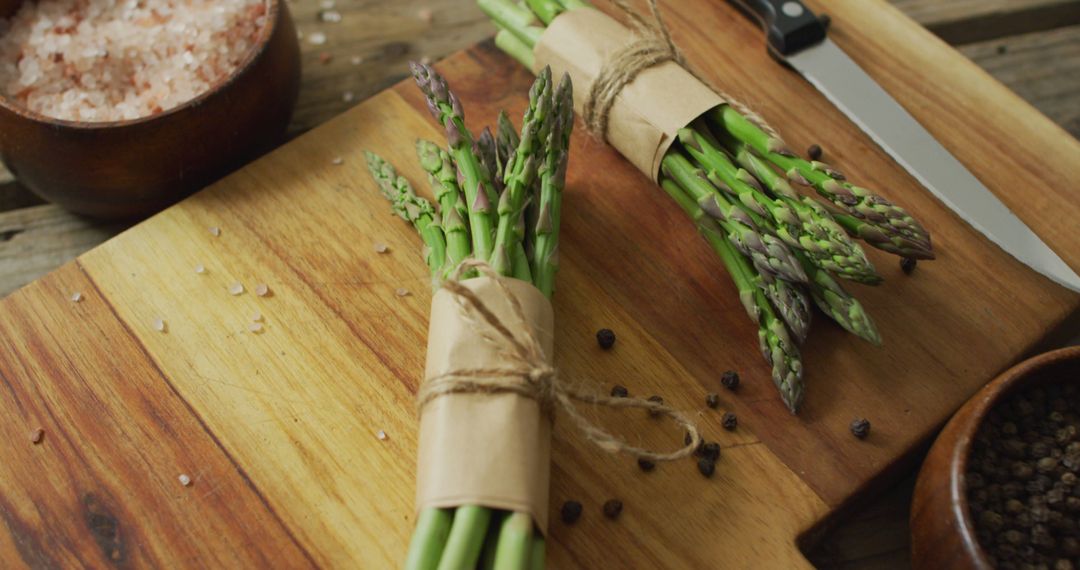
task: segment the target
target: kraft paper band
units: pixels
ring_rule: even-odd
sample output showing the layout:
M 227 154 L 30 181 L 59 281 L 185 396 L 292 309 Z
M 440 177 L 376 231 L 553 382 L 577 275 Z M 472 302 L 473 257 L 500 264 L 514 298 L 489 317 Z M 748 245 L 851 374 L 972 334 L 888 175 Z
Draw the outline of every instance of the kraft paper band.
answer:
M 711 109 L 726 102 L 723 98 L 675 62 L 668 61 L 644 70 L 619 93 L 609 115 L 606 140 L 641 171 L 657 182 L 662 159 L 677 137 L 677 131 Z M 595 9 L 583 8 L 559 14 L 546 29 L 534 49 L 536 72 L 549 65 L 555 78 L 569 72 L 574 85 L 576 111 L 579 111 L 601 70 L 613 53 L 636 40 L 635 34 L 614 19 Z
M 536 399 L 506 392 L 447 394 L 429 401 L 421 410 L 417 472 L 417 509 L 474 505 L 530 513 L 541 532 L 547 533 L 551 420 Z M 439 290 L 432 299 L 425 380 L 460 370 L 498 367 L 510 364 L 494 343 L 486 342 L 481 336 L 485 331 L 463 315 L 459 302 L 447 290 Z M 553 312 L 549 301 L 532 285 L 518 280 L 506 279 L 501 282 L 521 304 L 527 325 L 539 341 L 550 364 L 553 345 Z M 493 279 L 482 277 L 461 281 L 462 285 L 476 293 L 503 323 L 518 323 L 509 306 Z

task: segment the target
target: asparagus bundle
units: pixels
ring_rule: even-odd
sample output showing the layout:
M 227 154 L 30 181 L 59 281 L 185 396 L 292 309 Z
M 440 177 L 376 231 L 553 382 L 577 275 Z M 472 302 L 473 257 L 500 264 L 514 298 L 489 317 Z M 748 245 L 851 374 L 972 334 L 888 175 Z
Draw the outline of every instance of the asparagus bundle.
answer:
M 366 153 L 370 173 L 396 214 L 413 224 L 425 244 L 425 257 L 435 289 L 469 257 L 484 260 L 496 273 L 532 284 L 547 298 L 552 296 L 558 264 L 558 228 L 574 113 L 572 87 L 567 76 L 555 87 L 549 70 L 540 73 L 531 91 L 520 135 L 505 115 L 500 116 L 496 135 L 486 128 L 475 140 L 464 124 L 463 108 L 442 77 L 429 66 L 414 64 L 412 71 L 434 117 L 446 129 L 448 149 L 426 140 L 417 142 L 417 156 L 431 186 L 434 203 L 418 195 L 408 181 L 376 153 Z M 405 566 L 409 570 L 478 568 L 543 569 L 546 544 L 530 513 L 492 509 L 476 505 L 465 505 L 454 508 L 425 508 L 420 512 Z M 530 204 L 538 205 L 534 223 L 526 223 L 525 209 Z
M 678 143 L 671 146 L 661 160 L 656 180 L 693 220 L 698 229 L 724 263 L 753 322 L 758 326 L 760 346 L 785 405 L 796 412 L 804 391 L 798 346 L 808 335 L 811 301 L 847 331 L 878 345 L 882 341 L 876 327 L 859 302 L 845 290 L 834 277 L 876 286 L 882 280 L 854 238 L 882 250 L 908 258 L 933 259 L 929 234 L 909 213 L 874 192 L 848 182 L 840 172 L 821 162 L 804 160 L 792 153 L 781 140 L 768 133 L 728 103 L 716 107 L 678 132 Z M 476 0 L 499 29 L 495 45 L 532 70 L 537 58 L 534 52 L 549 24 L 564 12 L 589 7 L 585 0 Z M 797 192 L 792 184 L 813 188 L 826 204 Z

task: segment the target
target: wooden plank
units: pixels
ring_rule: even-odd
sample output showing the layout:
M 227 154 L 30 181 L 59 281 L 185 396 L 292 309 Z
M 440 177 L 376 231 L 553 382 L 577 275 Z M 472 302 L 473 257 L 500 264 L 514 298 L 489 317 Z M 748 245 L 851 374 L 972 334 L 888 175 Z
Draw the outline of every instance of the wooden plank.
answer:
M 950 44 L 965 44 L 980 41 L 1080 24 L 1080 0 L 952 0 L 945 2 L 938 0 L 889 0 L 898 8 Z
M 303 68 L 302 89 L 290 131 L 300 132 L 318 125 L 407 76 L 409 61 L 425 58 L 436 60 L 494 34 L 494 28 L 473 1 L 451 0 L 381 0 L 362 2 L 337 2 L 333 10 L 341 15 L 341 21 L 336 23 L 323 22 L 319 15 L 325 11 L 317 1 L 292 2 L 289 7 L 302 35 Z M 318 45 L 311 42 L 317 32 L 326 36 L 326 43 Z M 352 101 L 346 101 L 345 93 L 351 93 Z
M 146 567 L 310 567 L 310 561 L 250 482 L 182 399 L 79 267 L 71 263 L 4 301 L 0 326 L 0 457 L 0 555 L 5 568 Z M 34 445 L 30 434 L 40 427 L 45 431 L 41 443 Z M 190 474 L 193 483 L 185 488 L 177 479 L 180 473 Z M 78 304 L 68 300 L 74 290 L 84 295 Z
M 375 147 L 418 181 L 421 173 L 412 158 L 415 137 L 438 137 L 439 131 L 392 92 L 383 94 L 275 153 L 276 160 L 264 160 L 82 257 L 83 263 L 160 366 L 319 563 L 329 566 L 379 568 L 399 566 L 411 528 L 415 429 L 412 400 L 423 364 L 429 280 L 418 254 L 418 237 L 389 214 L 356 151 Z M 783 567 L 805 567 L 793 538 L 825 512 L 825 504 L 753 436 L 753 420 L 732 434 L 719 427 L 720 414 L 704 408 L 704 391 L 634 317 L 588 278 L 583 258 L 568 244 L 556 306 L 559 365 L 570 381 L 619 380 L 636 393 L 662 393 L 678 407 L 703 410 L 702 427 L 724 446 L 725 470 L 712 481 L 703 479 L 692 462 L 660 467 L 654 474 L 643 474 L 630 459 L 599 453 L 565 422 L 557 423 L 553 453 L 552 510 L 571 497 L 586 503 L 590 512 L 575 528 L 552 524 L 552 568 L 650 565 L 671 568 L 701 568 L 722 557 L 737 566 L 751 566 L 761 553 L 735 546 L 753 543 Z M 658 428 L 644 415 L 636 415 L 628 427 L 631 438 L 657 446 L 677 446 L 683 435 Z M 601 324 L 620 330 L 619 351 L 599 357 L 593 335 Z M 226 288 L 232 281 L 269 283 L 273 297 L 230 296 Z M 600 505 L 617 492 L 628 508 L 616 526 L 599 515 Z M 244 327 L 256 309 L 264 315 L 266 331 L 256 336 Z M 157 313 L 166 316 L 170 332 L 162 336 L 149 325 Z M 379 255 L 372 246 L 377 240 L 391 246 L 389 255 Z M 760 517 L 761 503 L 784 517 Z M 219 239 L 205 231 L 210 224 L 222 226 Z M 330 164 L 339 153 L 351 158 L 342 166 Z M 202 277 L 190 269 L 200 262 L 209 269 Z M 409 288 L 411 296 L 396 297 L 397 287 Z M 373 436 L 379 429 L 390 435 L 384 442 Z M 169 249 L 168 261 L 155 253 Z
M 125 229 L 130 223 L 114 222 L 105 223 L 86 219 L 69 213 L 54 205 L 42 205 L 0 213 L 0 282 L 0 296 L 4 296 L 72 259 Z
M 1080 48 L 1080 26 L 1070 26 L 1051 31 L 1016 36 L 963 46 L 961 52 L 1076 137 L 1080 137 Z

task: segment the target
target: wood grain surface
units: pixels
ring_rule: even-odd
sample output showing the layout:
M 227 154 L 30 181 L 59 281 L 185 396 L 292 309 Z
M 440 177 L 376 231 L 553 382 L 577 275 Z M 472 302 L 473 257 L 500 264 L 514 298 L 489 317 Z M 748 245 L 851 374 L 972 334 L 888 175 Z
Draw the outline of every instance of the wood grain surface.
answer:
M 13 397 L 0 400 L 7 458 L 43 454 L 56 468 L 105 481 L 77 488 L 35 477 L 25 461 L 11 468 L 0 495 L 29 537 L 0 538 L 0 559 L 39 564 L 36 551 L 18 545 L 64 542 L 66 555 L 93 565 L 121 535 L 78 526 L 88 488 L 109 499 L 94 508 L 115 518 L 139 547 L 133 566 L 251 556 L 238 562 L 257 566 L 259 546 L 284 547 L 281 564 L 380 567 L 399 562 L 410 527 L 415 422 L 410 400 L 422 367 L 428 293 L 417 238 L 382 205 L 357 153 L 375 147 L 419 183 L 422 179 L 410 155 L 414 137 L 439 137 L 410 85 L 372 99 L 198 195 L 120 235 L 54 276 L 0 301 L 0 371 Z M 708 482 L 688 462 L 641 474 L 630 460 L 599 455 L 560 423 L 554 440 L 553 506 L 570 497 L 586 503 L 586 517 L 575 527 L 552 525 L 552 567 L 805 567 L 795 541 L 874 484 L 880 484 L 968 395 L 1077 311 L 1079 301 L 1010 259 L 945 210 L 800 79 L 778 67 L 761 52 L 758 32 L 725 5 L 694 12 L 689 2 L 667 3 L 676 35 L 698 69 L 759 108 L 798 148 L 827 139 L 826 158 L 866 185 L 884 189 L 928 223 L 942 256 L 906 279 L 887 255 L 873 255 L 888 280 L 882 288 L 856 288 L 883 328 L 887 348 L 865 347 L 820 319 L 807 352 L 809 395 L 805 412 L 796 419 L 779 404 L 736 296 L 716 258 L 657 189 L 604 145 L 576 136 L 567 199 L 563 261 L 556 301 L 558 363 L 567 376 L 606 385 L 617 380 L 639 395 L 658 393 L 679 407 L 701 411 L 702 426 L 725 447 L 716 477 Z M 1077 205 L 1060 181 L 1080 175 L 1075 140 L 929 34 L 877 2 L 823 0 L 816 5 L 834 15 L 836 39 L 920 117 L 936 123 L 931 130 L 1031 221 L 1054 211 L 1066 221 L 1040 225 L 1075 265 L 1080 249 L 1074 237 Z M 440 64 L 465 102 L 474 126 L 491 120 L 500 106 L 520 115 L 530 77 L 487 45 Z M 46 409 L 87 422 L 112 416 L 103 411 L 81 412 L 87 400 L 74 386 L 73 375 L 91 379 L 126 416 L 115 419 L 114 431 L 46 420 L 20 409 Z M 740 413 L 740 430 L 728 434 L 702 403 L 727 367 L 743 372 L 744 390 L 723 396 L 723 407 Z M 212 465 L 238 489 L 226 497 L 199 479 L 189 488 L 176 483 L 177 471 L 199 472 L 189 465 Z M 656 446 L 682 438 L 641 419 L 597 415 Z M 31 525 L 32 507 L 13 498 L 21 490 L 36 498 L 36 511 L 62 513 L 63 525 Z M 596 351 L 591 333 L 603 325 L 619 331 L 619 346 L 612 354 Z M 852 416 L 871 417 L 875 434 L 859 443 L 845 431 Z M 628 506 L 617 524 L 599 516 L 600 504 L 615 494 Z M 925 76 L 940 89 L 921 92 L 899 78 Z M 266 318 L 261 335 L 247 330 L 255 310 Z M 108 492 L 109 484 L 139 487 L 136 497 Z M 106 470 L 111 452 L 136 466 Z M 260 299 L 249 292 L 260 281 L 270 284 L 272 295 Z M 27 434 L 43 424 L 47 439 L 35 447 Z M 246 283 L 249 293 L 233 297 L 226 290 L 233 281 Z M 376 255 L 375 241 L 391 244 L 390 255 Z M 119 445 L 136 434 L 152 443 Z M 156 317 L 168 323 L 165 334 L 152 329 Z M 72 290 L 84 291 L 81 304 L 67 300 Z M 949 70 L 926 71 L 931 59 Z

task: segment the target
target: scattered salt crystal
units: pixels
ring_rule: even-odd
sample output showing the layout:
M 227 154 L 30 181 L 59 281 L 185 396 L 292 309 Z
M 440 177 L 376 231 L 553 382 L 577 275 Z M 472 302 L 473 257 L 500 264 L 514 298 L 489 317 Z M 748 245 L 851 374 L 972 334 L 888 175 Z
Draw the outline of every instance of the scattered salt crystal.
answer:
M 433 19 L 433 11 L 429 8 L 425 8 L 417 11 L 417 17 L 422 21 L 426 23 L 431 23 Z
M 320 8 L 324 10 L 329 10 L 334 8 L 336 4 L 336 0 L 321 0 L 319 4 Z
M 200 274 L 204 274 L 206 271 L 205 267 L 201 264 L 197 264 L 194 269 L 195 273 Z
M 396 289 L 395 294 L 399 297 L 403 297 L 408 296 L 411 294 L 409 290 L 405 288 L 400 288 Z
M 244 291 L 244 286 L 239 282 L 234 282 L 228 289 L 229 293 L 234 296 L 242 294 Z
M 327 37 L 325 33 L 321 32 L 312 32 L 308 38 L 308 42 L 314 45 L 322 45 L 326 43 Z
M 364 62 L 364 58 L 359 55 L 355 55 L 350 57 L 350 63 L 355 66 L 357 66 Z
M 387 439 L 387 435 L 384 430 L 380 430 L 376 433 L 376 437 L 380 440 L 385 440 Z
M 185 487 L 191 485 L 192 481 L 189 475 L 185 474 L 180 474 L 178 477 L 179 482 Z
M 384 243 L 378 242 L 374 244 L 374 249 L 377 253 L 382 254 L 389 252 L 389 247 Z
M 252 321 L 255 322 L 260 322 L 263 320 L 263 316 L 260 312 L 256 311 L 252 316 Z
M 340 165 L 344 162 L 342 157 L 336 157 L 331 160 L 333 165 Z
M 248 328 L 250 332 L 258 334 L 258 333 L 262 332 L 263 328 L 262 324 L 258 322 L 253 323 L 249 324 Z
M 71 295 L 70 300 L 74 303 L 78 303 L 82 300 L 82 296 L 81 292 L 76 291 Z
M 342 95 L 342 100 L 346 103 L 352 102 L 355 98 L 355 93 L 352 91 L 345 91 Z
M 337 23 L 341 21 L 342 17 L 341 13 L 335 10 L 324 10 L 319 12 L 319 17 L 320 21 L 330 23 Z
M 261 284 L 256 285 L 255 290 L 256 295 L 260 297 L 264 297 L 269 293 L 269 289 L 268 285 L 264 283 L 259 283 Z
M 217 237 L 221 235 L 221 231 L 220 227 L 214 226 L 213 226 L 209 228 L 210 233 L 214 236 Z
M 41 443 L 43 439 L 44 435 L 44 429 L 40 427 L 31 432 L 30 437 L 31 442 L 36 445 Z
M 154 329 L 160 332 L 165 332 L 166 328 L 166 324 L 164 320 L 159 317 L 154 320 L 152 324 Z

